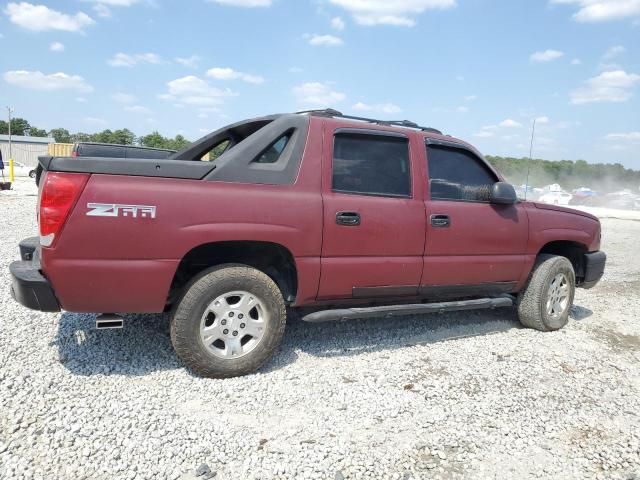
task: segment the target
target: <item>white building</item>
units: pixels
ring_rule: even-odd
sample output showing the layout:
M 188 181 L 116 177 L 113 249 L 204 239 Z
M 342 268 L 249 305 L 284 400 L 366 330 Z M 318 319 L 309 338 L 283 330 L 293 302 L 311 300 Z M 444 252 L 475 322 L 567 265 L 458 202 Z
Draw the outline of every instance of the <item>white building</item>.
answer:
M 11 135 L 11 145 L 12 157 L 14 161 L 20 162 L 30 167 L 37 167 L 37 157 L 41 155 L 48 155 L 48 145 L 55 142 L 54 138 L 43 137 L 19 136 Z M 5 166 L 8 170 L 9 152 L 9 135 L 0 135 L 0 148 Z

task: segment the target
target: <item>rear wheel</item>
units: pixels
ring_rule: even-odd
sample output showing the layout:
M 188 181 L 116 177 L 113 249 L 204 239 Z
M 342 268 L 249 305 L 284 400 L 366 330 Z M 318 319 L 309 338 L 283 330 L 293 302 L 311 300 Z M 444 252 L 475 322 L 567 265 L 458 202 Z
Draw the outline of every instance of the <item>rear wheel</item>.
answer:
M 34 170 L 29 171 L 29 174 L 28 174 L 30 178 L 35 178 L 36 176 L 36 171 Z
M 270 358 L 280 343 L 286 323 L 285 305 L 281 292 L 271 278 L 259 270 L 243 265 L 223 265 L 206 271 L 192 282 L 175 310 L 171 320 L 171 336 L 175 351 L 185 364 L 197 374 L 205 377 L 222 378 L 244 375 L 255 371 Z
M 542 331 L 550 331 L 557 330 L 565 326 L 568 321 L 570 308 L 573 302 L 575 291 L 575 274 L 572 263 L 565 257 L 543 254 L 538 257 L 536 264 L 526 287 L 518 296 L 518 313 L 520 321 L 524 326 Z

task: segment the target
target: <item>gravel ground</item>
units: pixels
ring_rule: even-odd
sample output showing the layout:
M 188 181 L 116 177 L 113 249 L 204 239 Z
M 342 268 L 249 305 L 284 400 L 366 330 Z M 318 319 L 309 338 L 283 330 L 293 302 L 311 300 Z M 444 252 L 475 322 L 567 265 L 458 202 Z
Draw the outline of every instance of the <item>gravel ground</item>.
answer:
M 95 332 L 93 315 L 39 313 L 23 309 L 6 294 L 0 297 L 0 477 L 32 479 L 187 479 L 200 464 L 207 464 L 219 479 L 316 478 L 320 479 L 501 478 L 609 478 L 632 479 L 640 478 L 640 259 L 638 252 L 640 221 L 605 218 L 603 246 L 610 258 L 604 281 L 592 291 L 578 290 L 570 324 L 558 333 L 542 333 L 521 328 L 512 310 L 432 315 L 396 320 L 375 320 L 317 325 L 291 321 L 275 359 L 258 374 L 229 380 L 198 379 L 182 368 L 170 346 L 166 315 L 128 316 L 124 330 Z M 9 291 L 8 263 L 18 257 L 17 241 L 36 232 L 34 188 L 20 181 L 16 194 L 0 194 L 0 217 L 3 222 L 0 249 L 0 292 Z

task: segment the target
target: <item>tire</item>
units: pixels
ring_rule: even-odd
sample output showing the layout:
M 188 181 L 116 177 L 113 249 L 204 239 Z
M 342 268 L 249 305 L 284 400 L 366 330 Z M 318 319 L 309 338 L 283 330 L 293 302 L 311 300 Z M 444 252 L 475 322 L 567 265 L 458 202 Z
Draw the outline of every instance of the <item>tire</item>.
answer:
M 573 302 L 575 293 L 575 273 L 572 264 L 567 258 L 553 255 L 543 254 L 538 257 L 526 286 L 518 295 L 518 314 L 520 322 L 526 327 L 542 331 L 553 331 L 561 329 L 568 323 L 570 308 Z M 553 302 L 555 290 L 555 297 L 559 301 Z M 566 284 L 566 292 L 561 286 Z M 553 305 L 550 311 L 549 304 Z M 565 298 L 562 292 L 566 293 L 566 297 Z
M 281 342 L 286 323 L 286 311 L 283 297 L 279 289 L 272 279 L 262 272 L 246 265 L 226 264 L 204 271 L 190 282 L 171 317 L 171 341 L 178 356 L 196 375 L 212 378 L 225 378 L 239 376 L 254 372 L 270 359 Z
M 29 177 L 32 178 L 32 179 L 36 177 L 36 172 L 35 170 L 31 170 L 30 172 L 29 170 Z

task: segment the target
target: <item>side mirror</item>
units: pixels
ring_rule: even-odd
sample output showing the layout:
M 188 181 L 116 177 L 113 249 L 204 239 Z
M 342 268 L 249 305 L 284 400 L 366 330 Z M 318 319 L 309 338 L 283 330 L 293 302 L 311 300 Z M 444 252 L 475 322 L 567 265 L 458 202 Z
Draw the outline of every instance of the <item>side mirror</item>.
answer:
M 504 182 L 497 182 L 492 185 L 491 192 L 490 202 L 493 204 L 510 205 L 515 204 L 517 200 L 517 196 L 516 192 L 514 188 L 511 184 Z

